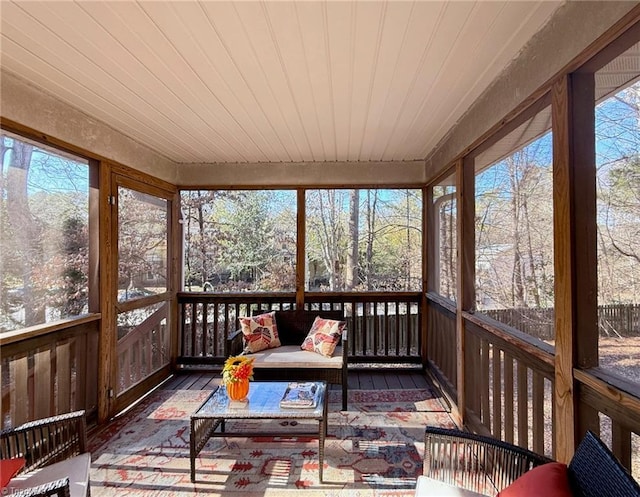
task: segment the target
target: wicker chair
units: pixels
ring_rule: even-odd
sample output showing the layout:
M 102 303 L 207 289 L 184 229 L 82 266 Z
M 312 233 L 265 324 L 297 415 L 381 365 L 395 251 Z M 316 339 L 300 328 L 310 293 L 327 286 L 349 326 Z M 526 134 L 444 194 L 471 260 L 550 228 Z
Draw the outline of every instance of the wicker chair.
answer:
M 525 449 L 488 437 L 461 431 L 432 427 L 427 427 L 425 431 L 425 450 L 424 475 L 433 479 L 482 494 L 491 495 L 503 489 L 528 470 L 534 467 L 552 461 L 547 458 Z
M 511 444 L 491 438 L 457 430 L 427 427 L 425 433 L 425 453 L 424 476 L 461 488 L 486 495 L 494 495 L 509 485 L 522 474 L 536 466 L 553 461 L 548 458 Z M 603 442 L 591 432 L 587 432 L 568 466 L 568 474 L 573 494 L 577 497 L 640 497 L 640 487 L 613 455 Z
M 21 457 L 26 460 L 25 465 L 16 478 L 17 482 L 12 482 L 7 490 L 14 497 L 51 496 L 68 497 L 80 494 L 89 496 L 88 467 L 91 458 L 87 452 L 86 420 L 84 410 L 26 423 L 17 427 L 0 432 L 0 458 L 5 459 Z M 75 472 L 86 475 L 86 482 L 68 477 Z
M 568 466 L 569 478 L 575 495 L 586 497 L 640 497 L 640 487 L 628 472 L 619 462 L 604 443 L 591 432 L 587 432 L 576 451 Z

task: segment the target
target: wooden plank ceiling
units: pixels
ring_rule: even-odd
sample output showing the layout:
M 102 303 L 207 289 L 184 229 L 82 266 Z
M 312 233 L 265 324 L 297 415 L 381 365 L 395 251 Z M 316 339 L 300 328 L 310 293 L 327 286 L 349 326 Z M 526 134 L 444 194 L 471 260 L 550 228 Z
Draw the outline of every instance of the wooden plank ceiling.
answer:
M 179 163 L 345 161 L 422 160 L 562 3 L 557 1 L 341 1 L 337 2 L 121 1 L 1 1 L 1 69 L 12 73 Z

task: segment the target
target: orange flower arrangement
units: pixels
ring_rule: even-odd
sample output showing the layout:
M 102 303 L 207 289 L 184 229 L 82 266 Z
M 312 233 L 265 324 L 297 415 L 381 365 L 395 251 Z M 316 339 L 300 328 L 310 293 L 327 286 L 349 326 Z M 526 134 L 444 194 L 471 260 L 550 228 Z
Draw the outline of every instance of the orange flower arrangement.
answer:
M 251 358 L 246 356 L 240 355 L 242 356 L 233 356 L 228 358 L 225 362 L 222 373 L 223 379 L 223 384 L 236 383 L 242 381 L 248 381 L 253 379 L 253 365 L 255 358 Z

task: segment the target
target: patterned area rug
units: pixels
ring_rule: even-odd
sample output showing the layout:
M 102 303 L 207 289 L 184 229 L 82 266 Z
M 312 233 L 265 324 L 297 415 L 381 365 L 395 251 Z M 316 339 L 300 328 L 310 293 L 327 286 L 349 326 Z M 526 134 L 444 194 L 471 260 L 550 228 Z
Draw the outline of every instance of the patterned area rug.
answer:
M 324 483 L 318 482 L 318 440 L 295 436 L 295 430 L 302 427 L 296 423 L 282 420 L 270 423 L 281 431 L 291 430 L 291 438 L 276 437 L 218 438 L 210 440 L 200 454 L 196 465 L 197 483 L 190 482 L 189 444 L 189 418 L 211 391 L 162 390 L 154 393 L 126 414 L 110 423 L 91 439 L 92 460 L 91 491 L 93 497 L 114 496 L 179 497 L 201 494 L 210 495 L 283 497 L 287 495 L 328 496 L 412 496 L 417 476 L 422 474 L 424 426 L 428 425 L 454 426 L 442 403 L 427 390 L 349 391 L 349 411 L 340 411 L 340 392 L 331 390 L 329 400 L 328 436 L 325 444 Z M 269 428 L 263 420 L 259 426 L 262 432 Z

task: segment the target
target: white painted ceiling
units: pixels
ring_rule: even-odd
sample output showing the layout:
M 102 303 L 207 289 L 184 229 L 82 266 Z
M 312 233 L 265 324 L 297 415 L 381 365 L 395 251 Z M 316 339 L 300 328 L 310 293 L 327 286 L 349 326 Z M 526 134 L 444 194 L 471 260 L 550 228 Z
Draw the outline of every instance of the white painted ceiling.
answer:
M 292 1 L 15 1 L 1 0 L 1 66 L 178 163 L 416 160 L 424 158 L 562 3 L 558 1 Z

